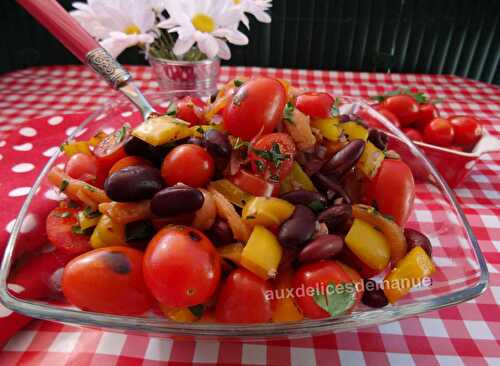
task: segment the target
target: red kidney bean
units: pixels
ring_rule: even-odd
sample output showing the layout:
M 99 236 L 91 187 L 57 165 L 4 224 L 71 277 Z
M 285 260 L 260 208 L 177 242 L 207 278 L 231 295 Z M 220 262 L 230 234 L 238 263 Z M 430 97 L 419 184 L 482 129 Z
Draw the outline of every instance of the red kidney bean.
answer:
M 414 247 L 418 246 L 422 247 L 429 257 L 433 256 L 432 255 L 432 246 L 430 241 L 425 235 L 418 231 L 410 228 L 405 228 L 404 233 L 407 243 L 408 252 L 414 248 Z
M 235 242 L 235 240 L 231 229 L 228 223 L 224 220 L 218 217 L 217 217 L 213 224 L 208 231 L 207 235 L 212 242 L 215 246 L 219 246 L 229 244 Z
M 343 228 L 347 222 L 351 219 L 352 215 L 352 209 L 351 205 L 345 204 L 339 204 L 328 208 L 322 212 L 318 216 L 318 221 L 326 224 L 331 232 L 338 232 L 338 230 Z
M 363 152 L 365 147 L 365 142 L 362 140 L 356 139 L 351 141 L 345 146 L 333 155 L 333 156 L 329 161 L 324 164 L 321 170 L 322 173 L 330 177 L 341 177 L 346 173 L 354 166 L 361 156 Z
M 204 202 L 204 197 L 201 191 L 197 189 L 184 185 L 178 185 L 169 187 L 162 190 L 155 194 L 151 201 L 151 211 L 156 215 L 160 217 L 166 217 L 178 215 L 180 214 L 193 212 L 201 208 Z
M 388 135 L 381 131 L 377 129 L 373 128 L 372 127 L 369 131 L 368 141 L 372 142 L 376 147 L 383 151 L 386 150 L 388 142 Z
M 319 172 L 313 175 L 312 179 L 316 186 L 319 190 L 326 194 L 328 201 L 336 197 L 342 197 L 346 203 L 350 204 L 351 200 L 341 185 L 336 181 L 330 178 Z
M 376 308 L 380 308 L 385 306 L 389 303 L 382 289 L 378 288 L 376 283 L 372 280 L 364 280 L 364 292 L 361 300 L 363 304 L 364 304 L 370 307 Z
M 307 206 L 314 211 L 320 211 L 326 206 L 327 202 L 326 197 L 322 194 L 318 192 L 314 192 L 303 190 L 298 190 L 294 191 L 288 192 L 279 197 L 295 205 L 302 205 Z
M 203 136 L 204 142 L 208 152 L 215 157 L 229 157 L 232 150 L 232 148 L 227 135 L 215 129 L 210 129 L 205 131 Z
M 307 242 L 311 238 L 315 231 L 316 223 L 316 218 L 312 210 L 305 206 L 301 205 L 297 205 L 291 217 L 282 223 L 279 229 L 278 239 L 281 244 L 286 247 L 293 248 L 298 247 Z
M 342 250 L 344 244 L 343 240 L 340 236 L 328 234 L 329 235 L 323 235 L 318 237 L 309 243 L 303 248 L 299 254 L 298 258 L 299 262 L 314 261 L 333 257 L 337 254 Z
M 106 193 L 113 201 L 124 202 L 145 200 L 151 198 L 164 187 L 164 182 L 159 170 L 150 166 L 129 166 L 112 174 L 105 180 L 104 187 Z

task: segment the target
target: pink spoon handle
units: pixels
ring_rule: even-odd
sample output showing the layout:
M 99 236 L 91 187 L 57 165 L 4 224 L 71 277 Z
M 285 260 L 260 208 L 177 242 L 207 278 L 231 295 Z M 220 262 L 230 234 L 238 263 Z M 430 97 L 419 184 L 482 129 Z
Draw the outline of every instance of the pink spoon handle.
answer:
M 56 0 L 18 0 L 18 3 L 22 6 L 40 23 L 52 34 L 70 51 L 81 61 L 86 63 L 86 55 L 91 51 L 100 47 L 97 41 L 86 31 L 81 26 Z

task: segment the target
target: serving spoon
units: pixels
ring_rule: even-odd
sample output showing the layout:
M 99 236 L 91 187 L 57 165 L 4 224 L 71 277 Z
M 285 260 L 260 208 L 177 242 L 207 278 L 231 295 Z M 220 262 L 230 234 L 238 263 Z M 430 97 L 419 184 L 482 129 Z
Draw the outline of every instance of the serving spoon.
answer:
M 23 7 L 41 24 L 54 36 L 74 55 L 81 61 L 97 73 L 113 87 L 127 97 L 140 111 L 145 121 L 150 117 L 158 114 L 139 89 L 136 84 L 133 83 L 131 74 L 108 53 L 56 0 L 16 0 Z

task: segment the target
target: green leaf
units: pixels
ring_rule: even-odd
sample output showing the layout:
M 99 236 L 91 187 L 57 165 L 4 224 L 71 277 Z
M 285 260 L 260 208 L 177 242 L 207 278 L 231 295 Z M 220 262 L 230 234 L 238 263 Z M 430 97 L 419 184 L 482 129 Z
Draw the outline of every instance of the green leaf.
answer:
M 203 135 L 205 133 L 204 129 L 200 126 L 196 128 L 196 131 L 201 134 Z
M 348 286 L 351 284 L 342 284 L 341 290 L 338 291 L 335 284 L 329 283 L 325 290 L 326 293 L 323 294 L 319 293 L 315 293 L 313 297 L 314 301 L 319 307 L 327 312 L 332 316 L 337 316 L 342 314 L 353 306 L 357 294 L 355 290 L 354 286 Z
M 67 211 L 60 213 L 58 212 L 54 213 L 54 216 L 62 218 L 67 218 L 71 216 L 71 213 Z
M 283 117 L 284 120 L 290 123 L 294 124 L 293 119 L 293 113 L 295 108 L 293 104 L 290 102 L 288 102 L 285 106 Z
M 84 235 L 90 235 L 92 232 L 94 228 L 93 227 L 86 229 L 85 230 L 80 227 L 80 225 L 74 225 L 71 227 L 71 231 L 75 234 Z
M 340 98 L 337 97 L 336 96 L 330 112 L 331 116 L 336 117 L 340 115 L 340 109 L 339 111 L 340 101 L 341 103 Z
M 65 190 L 69 184 L 69 183 L 70 182 L 65 179 L 63 179 L 59 188 L 61 193 L 65 191 Z
M 176 104 L 173 102 L 171 102 L 168 107 L 166 113 L 166 115 L 171 116 L 176 116 L 177 111 Z
M 202 304 L 197 304 L 199 305 L 190 306 L 189 309 L 194 316 L 200 319 L 204 312 L 204 305 Z
M 265 169 L 265 163 L 260 160 L 255 160 L 254 162 L 256 166 L 258 171 L 261 172 L 263 172 Z
M 244 82 L 238 79 L 234 79 L 233 84 L 234 82 L 235 87 L 241 87 L 239 86 L 243 85 Z
M 319 212 L 325 209 L 325 205 L 320 201 L 318 200 L 314 200 L 308 204 L 308 207 L 312 210 L 316 212 Z
M 280 167 L 283 161 L 290 159 L 290 155 L 281 153 L 279 144 L 274 142 L 271 147 L 271 150 L 263 150 L 252 147 L 252 152 L 254 152 L 257 156 L 262 158 L 274 164 L 275 167 L 278 168 Z
M 86 207 L 83 211 L 85 216 L 88 218 L 96 218 L 101 216 L 101 214 L 98 210 L 94 211 L 91 207 Z
M 96 192 L 96 188 L 90 185 L 86 184 L 85 186 L 84 184 L 84 188 L 91 192 Z
M 127 126 L 123 125 L 117 132 L 117 139 L 118 143 L 122 142 L 126 135 L 127 131 Z

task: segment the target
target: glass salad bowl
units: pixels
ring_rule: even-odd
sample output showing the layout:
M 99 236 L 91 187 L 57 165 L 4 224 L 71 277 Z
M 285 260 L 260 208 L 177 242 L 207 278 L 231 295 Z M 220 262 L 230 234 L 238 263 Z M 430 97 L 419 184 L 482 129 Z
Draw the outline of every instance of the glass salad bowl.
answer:
M 389 148 L 397 152 L 412 168 L 416 183 L 416 196 L 414 210 L 407 226 L 427 234 L 433 246 L 433 259 L 436 269 L 431 282 L 413 289 L 408 295 L 395 304 L 378 309 L 370 308 L 360 305 L 353 312 L 332 318 L 285 323 L 270 323 L 249 325 L 214 323 L 176 323 L 152 312 L 141 316 L 120 316 L 84 311 L 60 301 L 30 301 L 21 299 L 8 289 L 8 277 L 13 265 L 16 250 L 25 239 L 20 227 L 28 214 L 33 213 L 45 218 L 50 208 L 40 213 L 39 203 L 44 201 L 48 191 L 58 192 L 47 181 L 46 175 L 54 165 L 62 163 L 61 152 L 57 152 L 48 162 L 36 180 L 20 211 L 12 231 L 0 270 L 0 300 L 9 309 L 31 317 L 76 325 L 140 332 L 169 336 L 174 335 L 241 339 L 246 338 L 299 337 L 307 334 L 343 331 L 389 322 L 457 304 L 475 298 L 486 289 L 488 281 L 487 267 L 476 238 L 463 212 L 457 203 L 453 193 L 436 169 L 423 154 L 407 137 L 380 114 L 359 99 L 343 97 L 339 108 L 342 114 L 357 113 L 362 109 L 370 117 L 368 122 L 390 134 Z M 122 97 L 118 97 L 100 108 L 80 125 L 69 138 L 90 139 L 98 130 L 117 129 L 127 122 L 134 126 L 142 122 L 140 114 Z M 161 111 L 165 111 L 169 101 L 184 94 L 179 92 L 148 94 L 149 100 Z

